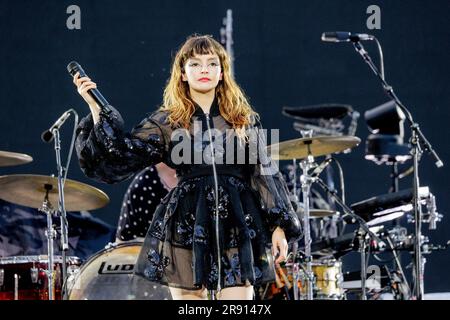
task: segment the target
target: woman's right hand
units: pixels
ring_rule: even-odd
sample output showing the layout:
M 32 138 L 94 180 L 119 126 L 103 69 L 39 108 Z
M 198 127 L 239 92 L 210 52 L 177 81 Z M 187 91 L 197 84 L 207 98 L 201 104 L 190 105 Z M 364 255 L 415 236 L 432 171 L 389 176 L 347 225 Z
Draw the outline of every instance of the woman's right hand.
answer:
M 79 93 L 88 104 L 91 108 L 98 108 L 97 102 L 96 102 L 88 92 L 88 90 L 97 88 L 97 85 L 88 77 L 80 77 L 79 72 L 77 72 L 73 78 L 73 82 L 77 88 L 78 93 Z

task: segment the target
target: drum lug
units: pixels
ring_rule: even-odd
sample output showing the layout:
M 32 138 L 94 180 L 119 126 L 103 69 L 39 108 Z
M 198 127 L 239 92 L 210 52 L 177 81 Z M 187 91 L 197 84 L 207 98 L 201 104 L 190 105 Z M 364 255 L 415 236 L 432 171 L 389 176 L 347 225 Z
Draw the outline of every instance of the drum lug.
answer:
M 14 274 L 14 300 L 18 300 L 19 298 L 19 276 L 18 274 Z
M 0 269 L 0 286 L 3 286 L 4 282 L 4 269 Z
M 118 243 L 114 242 L 110 242 L 106 245 L 105 245 L 104 249 L 107 250 L 116 248 L 118 245 Z
M 30 269 L 31 280 L 34 284 L 38 282 L 38 276 L 39 272 L 38 268 L 36 268 L 33 262 L 33 267 L 31 268 Z

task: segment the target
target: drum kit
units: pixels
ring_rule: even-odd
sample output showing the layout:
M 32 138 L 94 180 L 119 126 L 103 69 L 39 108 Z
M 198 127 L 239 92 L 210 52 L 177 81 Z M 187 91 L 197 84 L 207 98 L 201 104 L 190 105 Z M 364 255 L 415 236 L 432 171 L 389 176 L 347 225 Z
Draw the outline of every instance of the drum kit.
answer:
M 53 217 L 59 216 L 59 210 L 53 207 L 59 202 L 58 179 L 50 176 L 24 174 L 10 175 L 0 176 L 0 198 L 15 204 L 37 209 L 47 216 L 47 229 L 45 233 L 47 238 L 47 253 L 43 255 L 0 257 L 0 300 L 46 300 L 63 299 L 66 287 L 66 279 L 77 272 L 81 264 L 81 259 L 73 256 L 67 257 L 54 255 L 53 242 L 62 231 L 54 226 Z M 65 208 L 70 211 L 87 211 L 103 207 L 109 203 L 108 195 L 96 188 L 67 178 L 64 182 L 64 190 Z M 20 165 L 32 162 L 33 158 L 25 154 L 0 151 L 0 167 Z
M 414 221 L 414 217 L 407 214 L 413 211 L 414 193 L 413 188 L 399 191 L 395 189 L 390 193 L 373 197 L 348 206 L 345 202 L 342 168 L 334 155 L 338 153 L 348 153 L 362 141 L 353 135 L 344 133 L 345 127 L 342 123 L 345 113 L 352 117 L 349 133 L 356 132 L 355 122 L 359 115 L 347 105 L 332 105 L 328 104 L 294 108 L 284 107 L 283 114 L 300 122 L 294 123 L 294 128 L 300 132 L 303 137 L 269 145 L 268 150 L 273 160 L 290 160 L 293 164 L 288 166 L 286 179 L 291 195 L 291 200 L 295 205 L 303 226 L 303 239 L 292 245 L 287 261 L 276 268 L 276 282 L 259 291 L 262 298 L 275 298 L 301 300 L 334 300 L 347 299 L 347 293 L 356 291 L 358 300 L 373 299 L 387 287 L 397 299 L 414 299 L 414 295 L 409 284 L 400 262 L 400 251 L 409 251 L 414 261 L 414 247 L 416 234 L 407 234 L 407 228 L 400 226 L 400 219 L 406 215 L 409 223 Z M 426 212 L 422 212 L 422 222 L 429 223 L 429 229 L 436 229 L 436 224 L 443 216 L 437 212 L 435 198 L 427 187 L 419 187 L 420 206 L 426 206 Z M 361 270 L 344 275 L 342 267 L 342 257 L 352 251 L 360 252 Z M 370 255 L 392 254 L 395 262 L 393 270 L 389 270 L 387 265 L 368 265 Z M 335 191 L 333 178 L 328 170 L 332 162 L 336 162 L 341 172 L 341 196 Z M 436 250 L 446 249 L 448 245 L 440 246 L 427 245 L 426 238 L 422 250 L 426 253 Z M 329 201 L 315 201 L 319 192 L 311 190 L 316 186 L 327 195 Z M 327 169 L 327 181 L 322 180 L 319 175 Z M 344 233 L 345 226 L 353 226 L 353 232 Z M 389 163 L 376 156 L 376 164 Z M 315 161 L 319 157 L 326 157 L 320 164 Z M 318 203 L 327 204 L 321 208 L 314 205 Z M 314 240 L 310 230 L 316 230 Z M 405 161 L 412 158 L 402 155 Z M 421 257 L 423 265 L 426 258 Z M 390 155 L 383 154 L 384 159 Z M 376 268 L 376 275 L 372 274 Z M 398 179 L 395 183 L 398 188 Z

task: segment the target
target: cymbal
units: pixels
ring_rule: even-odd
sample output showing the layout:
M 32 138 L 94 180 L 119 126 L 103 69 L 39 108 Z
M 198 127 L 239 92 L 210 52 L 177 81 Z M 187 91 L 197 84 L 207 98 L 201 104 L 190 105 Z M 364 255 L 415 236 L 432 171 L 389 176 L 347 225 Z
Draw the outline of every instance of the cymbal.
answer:
M 284 160 L 301 159 L 306 158 L 309 154 L 316 157 L 339 152 L 352 148 L 358 145 L 361 141 L 358 137 L 352 136 L 316 136 L 309 138 L 298 138 L 282 142 L 268 146 L 268 151 L 271 155 L 272 159 L 277 160 Z
M 0 177 L 0 198 L 9 202 L 37 209 L 41 208 L 46 194 L 46 190 L 45 185 L 48 185 L 50 189 L 49 194 L 49 200 L 54 208 L 56 209 L 58 205 L 58 179 L 54 177 L 39 175 L 29 175 L 25 174 L 21 175 L 8 175 Z M 66 211 L 85 211 L 97 209 L 106 206 L 109 202 L 109 197 L 102 191 L 96 188 L 83 183 L 72 180 L 66 179 L 64 186 L 64 195 Z
M 321 209 L 310 209 L 310 218 L 322 218 L 332 216 L 338 213 L 337 211 Z M 300 210 L 300 215 L 303 215 L 303 209 Z
M 24 164 L 28 163 L 33 161 L 33 158 L 30 156 L 25 154 L 10 152 L 4 151 L 0 151 L 0 167 L 12 166 Z
M 316 209 L 310 209 L 310 217 L 313 218 L 320 218 L 332 216 L 338 213 L 337 211 L 328 210 Z

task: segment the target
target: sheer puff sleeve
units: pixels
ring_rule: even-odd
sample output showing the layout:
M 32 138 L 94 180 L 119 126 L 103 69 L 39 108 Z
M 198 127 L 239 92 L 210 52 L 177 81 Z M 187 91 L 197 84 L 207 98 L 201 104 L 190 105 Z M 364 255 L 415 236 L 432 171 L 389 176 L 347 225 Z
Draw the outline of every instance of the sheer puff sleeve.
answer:
M 302 235 L 302 230 L 299 218 L 292 205 L 286 183 L 278 169 L 277 164 L 270 157 L 267 153 L 267 146 L 266 133 L 262 128 L 261 123 L 255 119 L 255 125 L 252 129 L 251 140 L 256 140 L 258 153 L 257 158 L 257 163 L 254 168 L 251 178 L 252 187 L 256 190 L 260 197 L 263 209 L 266 215 L 265 218 L 272 232 L 278 225 L 285 233 L 288 242 L 297 241 Z
M 95 125 L 91 114 L 81 120 L 76 132 L 77 136 L 75 146 L 81 169 L 89 177 L 95 180 L 111 184 L 120 182 L 130 177 L 147 166 L 161 162 L 166 158 L 168 142 L 161 112 L 156 112 L 148 116 L 129 133 L 124 131 L 124 122 L 119 112 L 110 106 L 112 113 L 100 112 L 100 120 Z

